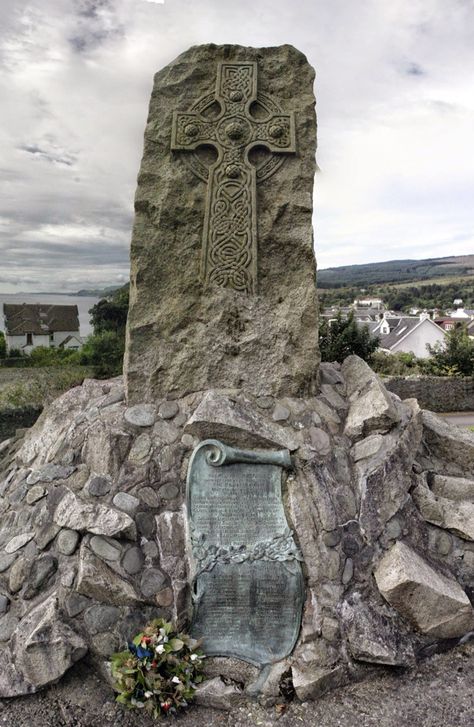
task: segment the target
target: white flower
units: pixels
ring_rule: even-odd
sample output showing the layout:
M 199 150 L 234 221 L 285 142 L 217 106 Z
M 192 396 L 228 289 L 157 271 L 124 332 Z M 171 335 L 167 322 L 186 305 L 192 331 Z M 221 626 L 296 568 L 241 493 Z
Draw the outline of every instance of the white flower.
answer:
M 162 644 L 160 644 L 156 647 L 155 652 L 158 654 L 162 654 L 164 651 L 164 645 Z
M 180 684 L 181 683 L 180 679 L 176 676 L 174 676 L 171 681 L 176 684 Z
M 151 691 L 145 691 L 144 696 L 147 698 L 151 698 L 149 697 L 153 696 L 153 692 Z
M 193 653 L 190 657 L 191 661 L 194 661 L 199 658 L 198 655 Z

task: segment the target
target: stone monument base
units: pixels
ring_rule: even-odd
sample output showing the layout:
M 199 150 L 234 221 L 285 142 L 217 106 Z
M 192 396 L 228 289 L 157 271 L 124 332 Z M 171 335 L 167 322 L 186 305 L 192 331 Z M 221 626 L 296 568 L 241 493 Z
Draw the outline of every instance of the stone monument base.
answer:
M 211 390 L 153 404 L 126 406 L 122 380 L 88 381 L 57 399 L 23 438 L 0 444 L 0 698 L 32 693 L 60 679 L 69 667 L 88 652 L 99 667 L 152 617 L 162 616 L 187 625 L 191 609 L 185 507 L 185 484 L 190 454 L 201 440 L 213 437 L 232 447 L 290 450 L 294 466 L 282 481 L 286 516 L 303 557 L 305 600 L 301 630 L 293 654 L 262 669 L 234 658 L 210 657 L 206 663 L 207 680 L 199 687 L 198 702 L 228 708 L 246 693 L 268 704 L 279 698 L 282 683 L 293 685 L 298 699 L 315 699 L 330 689 L 372 673 L 382 665 L 398 667 L 459 641 L 473 630 L 474 542 L 474 435 L 419 409 L 415 400 L 402 401 L 388 392 L 364 361 L 352 356 L 342 366 L 322 364 L 320 394 L 312 398 L 251 398 L 237 390 Z

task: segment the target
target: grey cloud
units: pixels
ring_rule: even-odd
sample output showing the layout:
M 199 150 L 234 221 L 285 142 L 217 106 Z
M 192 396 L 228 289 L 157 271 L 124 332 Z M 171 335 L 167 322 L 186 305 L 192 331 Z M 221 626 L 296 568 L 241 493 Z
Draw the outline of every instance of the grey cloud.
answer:
M 414 62 L 410 62 L 412 63 L 409 63 L 404 72 L 408 75 L 415 76 L 424 76 L 426 73 L 420 65 Z
M 41 147 L 36 144 L 25 144 L 18 147 L 21 150 L 52 163 L 61 164 L 68 166 L 72 166 L 76 162 L 76 158 L 74 155 L 66 153 L 60 154 L 56 154 Z

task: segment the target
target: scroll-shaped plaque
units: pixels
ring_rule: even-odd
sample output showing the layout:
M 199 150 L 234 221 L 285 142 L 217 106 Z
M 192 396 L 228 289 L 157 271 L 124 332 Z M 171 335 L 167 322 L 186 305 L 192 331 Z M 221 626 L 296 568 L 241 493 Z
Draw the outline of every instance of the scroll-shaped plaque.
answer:
M 194 450 L 189 467 L 187 485 L 187 504 L 194 570 L 193 598 L 194 608 L 191 632 L 197 638 L 203 638 L 203 650 L 209 655 L 234 656 L 259 666 L 279 661 L 292 651 L 299 633 L 304 596 L 303 576 L 300 562 L 302 558 L 285 517 L 281 489 L 282 469 L 292 466 L 288 451 L 252 451 L 235 449 L 215 440 L 205 440 Z

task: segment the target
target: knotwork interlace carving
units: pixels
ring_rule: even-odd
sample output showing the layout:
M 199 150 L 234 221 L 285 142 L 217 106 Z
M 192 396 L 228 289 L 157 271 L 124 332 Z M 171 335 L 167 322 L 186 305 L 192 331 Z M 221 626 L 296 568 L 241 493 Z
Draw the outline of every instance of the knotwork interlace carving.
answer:
M 246 293 L 257 293 L 257 223 L 256 184 L 274 174 L 284 161 L 284 154 L 295 153 L 295 126 L 293 113 L 283 113 L 276 102 L 268 95 L 257 91 L 257 64 L 253 62 L 240 63 L 218 63 L 216 92 L 206 94 L 196 101 L 189 112 L 174 112 L 171 149 L 190 152 L 183 157 L 195 175 L 207 183 L 206 209 L 204 223 L 201 274 L 205 284 L 227 287 Z M 264 146 L 272 154 L 258 169 L 249 162 L 248 153 L 257 146 Z M 195 151 L 201 146 L 213 146 L 217 153 L 217 160 L 208 168 Z M 251 105 L 257 101 L 263 118 L 255 119 L 251 113 Z M 217 101 L 220 112 L 211 120 L 205 115 Z

